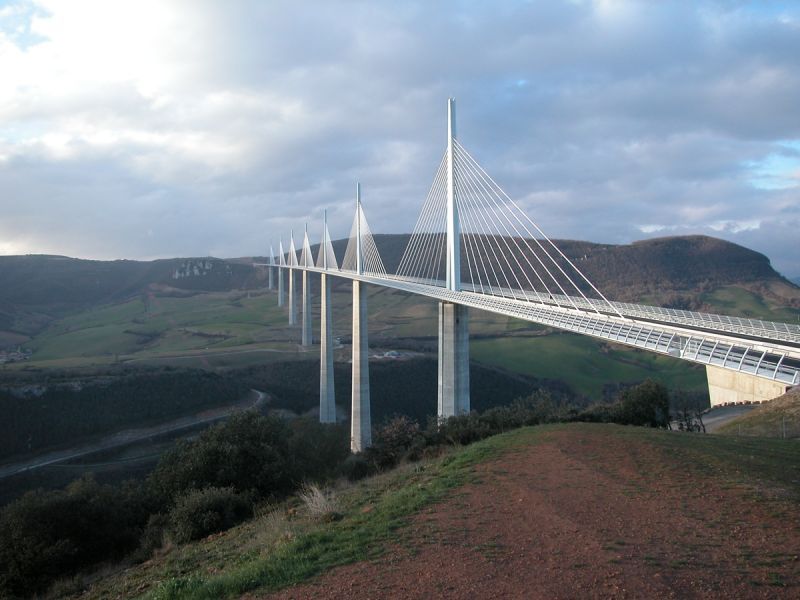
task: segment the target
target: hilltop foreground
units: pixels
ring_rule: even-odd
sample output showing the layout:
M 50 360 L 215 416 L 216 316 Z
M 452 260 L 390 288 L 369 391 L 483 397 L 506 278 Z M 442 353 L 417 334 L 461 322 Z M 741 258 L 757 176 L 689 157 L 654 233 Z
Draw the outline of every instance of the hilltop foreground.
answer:
M 525 428 L 338 490 L 336 519 L 315 519 L 308 508 L 281 507 L 230 531 L 166 553 L 98 583 L 84 597 L 146 596 L 161 598 L 375 598 L 382 597 L 419 598 L 705 597 L 796 598 L 800 592 L 800 524 L 796 518 L 800 491 L 800 443 L 794 441 L 729 438 L 606 425 L 574 424 Z

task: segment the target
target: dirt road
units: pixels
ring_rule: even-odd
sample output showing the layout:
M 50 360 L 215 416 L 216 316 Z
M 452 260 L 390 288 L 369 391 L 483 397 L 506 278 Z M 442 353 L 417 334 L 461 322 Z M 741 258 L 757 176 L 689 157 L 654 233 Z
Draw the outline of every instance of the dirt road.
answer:
M 360 599 L 365 598 L 548 598 L 800 598 L 800 527 L 796 503 L 784 491 L 741 482 L 712 472 L 700 477 L 701 468 L 669 459 L 668 450 L 639 441 L 618 439 L 589 432 L 564 431 L 552 434 L 543 444 L 528 446 L 477 468 L 479 481 L 466 486 L 419 516 L 382 558 L 335 569 L 309 584 L 283 591 L 276 598 Z

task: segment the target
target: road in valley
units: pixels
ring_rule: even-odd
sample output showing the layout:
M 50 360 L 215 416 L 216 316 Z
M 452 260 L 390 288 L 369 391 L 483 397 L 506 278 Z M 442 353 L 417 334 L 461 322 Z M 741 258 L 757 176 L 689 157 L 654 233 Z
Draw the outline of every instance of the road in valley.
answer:
M 47 466 L 71 460 L 95 453 L 123 446 L 157 436 L 225 419 L 238 412 L 260 409 L 269 402 L 269 394 L 256 390 L 251 390 L 251 394 L 244 399 L 232 405 L 210 409 L 191 415 L 149 427 L 123 430 L 107 436 L 95 442 L 51 452 L 21 461 L 0 466 L 0 479 Z

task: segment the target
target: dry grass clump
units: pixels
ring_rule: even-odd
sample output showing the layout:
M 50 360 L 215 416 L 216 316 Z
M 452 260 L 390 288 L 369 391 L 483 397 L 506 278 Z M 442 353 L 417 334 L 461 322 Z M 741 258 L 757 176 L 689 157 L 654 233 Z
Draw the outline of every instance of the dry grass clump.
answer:
M 332 490 L 326 490 L 324 491 L 314 484 L 305 484 L 298 495 L 309 515 L 316 520 L 327 521 L 333 521 L 341 518 L 338 503 Z

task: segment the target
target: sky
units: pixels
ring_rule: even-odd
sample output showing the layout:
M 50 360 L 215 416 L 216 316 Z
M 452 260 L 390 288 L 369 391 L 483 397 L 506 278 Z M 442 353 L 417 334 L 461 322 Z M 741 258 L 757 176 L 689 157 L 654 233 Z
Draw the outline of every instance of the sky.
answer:
M 364 209 L 374 233 L 411 232 L 446 145 L 446 100 L 457 98 L 458 139 L 549 236 L 617 244 L 666 235 L 707 234 L 762 251 L 785 276 L 800 276 L 800 2 L 596 1 L 468 2 L 392 1 L 0 0 L 0 254 L 50 253 L 97 259 L 260 255 L 308 223 L 312 243 L 320 237 L 322 212 L 327 209 L 332 238 L 346 237 L 352 220 L 356 180 L 361 182 Z

